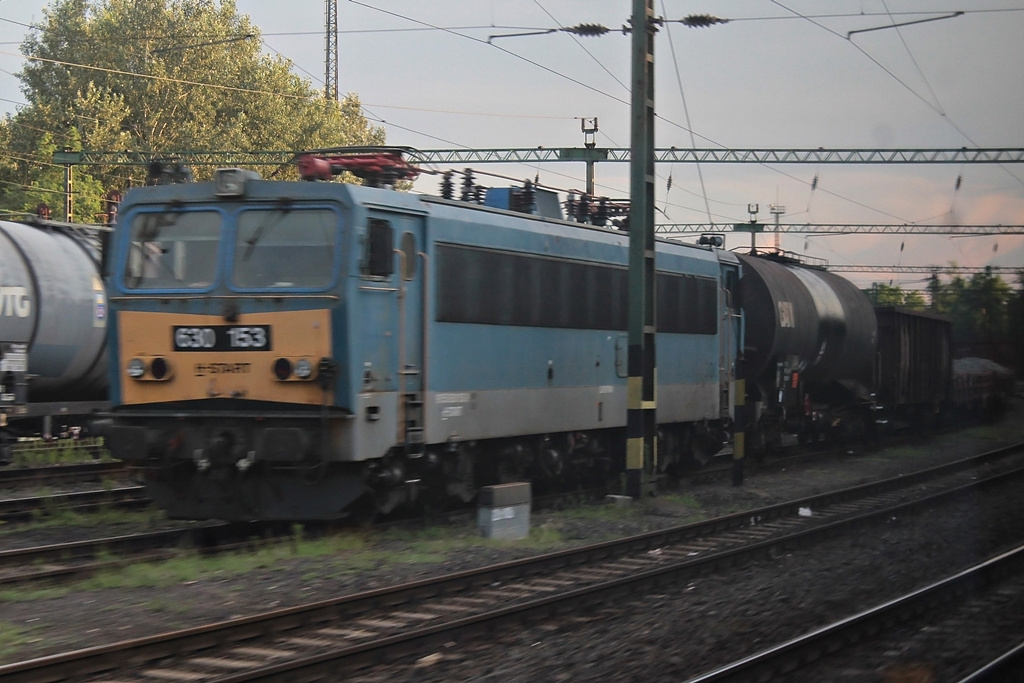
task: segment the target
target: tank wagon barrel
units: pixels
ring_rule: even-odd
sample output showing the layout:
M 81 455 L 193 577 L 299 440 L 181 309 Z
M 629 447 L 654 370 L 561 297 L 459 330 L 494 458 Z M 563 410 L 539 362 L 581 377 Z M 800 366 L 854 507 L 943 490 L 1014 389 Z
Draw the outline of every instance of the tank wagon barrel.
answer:
M 738 290 L 745 323 L 748 401 L 753 410 L 754 448 L 778 446 L 783 432 L 795 432 L 808 439 L 820 437 L 823 431 L 842 424 L 845 431 L 862 432 L 871 427 L 867 407 L 875 387 L 873 367 L 878 325 L 868 297 L 847 280 L 820 268 L 811 268 L 779 255 L 739 255 L 744 270 Z
M 826 387 L 830 382 L 857 383 L 860 390 L 872 387 L 872 358 L 876 341 L 877 328 L 872 306 L 863 293 L 847 280 L 824 270 L 744 255 L 739 256 L 745 270 L 740 284 L 740 296 L 745 315 L 747 346 L 745 350 L 751 378 L 761 379 L 774 377 L 781 362 L 787 372 L 802 374 L 810 390 Z
M 76 414 L 105 405 L 107 386 L 106 325 L 108 307 L 99 269 L 100 246 L 95 229 L 43 221 L 31 224 L 0 222 L 0 383 L 0 420 L 7 429 L 14 429 L 23 420 L 48 416 L 53 412 L 64 416 Z

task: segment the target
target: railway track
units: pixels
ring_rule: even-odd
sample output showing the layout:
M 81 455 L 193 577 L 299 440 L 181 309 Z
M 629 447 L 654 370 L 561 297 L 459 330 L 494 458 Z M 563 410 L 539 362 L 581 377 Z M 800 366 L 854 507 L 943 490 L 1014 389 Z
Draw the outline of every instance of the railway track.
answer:
M 58 484 L 89 482 L 100 480 L 106 477 L 125 476 L 129 470 L 122 461 L 107 461 L 51 466 L 10 469 L 0 469 L 0 488 L 19 488 L 52 486 Z
M 122 486 L 108 489 L 4 499 L 0 501 L 0 522 L 26 521 L 45 515 L 60 512 L 91 512 L 101 509 L 111 509 L 136 510 L 148 507 L 151 501 L 143 486 Z
M 931 652 L 941 651 L 956 639 L 971 639 L 974 633 L 985 634 L 985 642 L 974 636 L 979 648 L 992 647 L 992 638 L 997 636 L 1004 645 L 998 656 L 968 674 L 964 681 L 993 681 L 999 673 L 1021 672 L 1019 666 L 1024 663 L 1024 573 L 1024 545 L 912 592 L 705 674 L 691 679 L 686 683 L 730 683 L 742 681 L 786 680 L 796 683 L 837 679 L 836 670 L 849 672 L 846 681 L 871 679 L 887 667 L 904 674 L 904 680 L 934 680 L 934 673 L 923 665 L 892 665 L 893 655 L 924 646 Z M 927 678 L 908 678 L 915 672 Z
M 67 580 L 76 579 L 102 570 L 116 568 L 130 563 L 168 559 L 183 548 L 194 549 L 208 547 L 224 548 L 225 543 L 239 544 L 238 537 L 247 538 L 243 530 L 225 524 L 211 523 L 183 528 L 84 540 L 0 551 L 0 586 L 52 580 Z M 215 536 L 223 531 L 225 537 L 221 543 Z M 227 533 L 233 534 L 229 540 Z
M 296 677 L 335 677 L 347 669 L 390 660 L 438 644 L 532 620 L 574 613 L 681 582 L 841 534 L 851 527 L 878 522 L 964 496 L 1024 475 L 1020 462 L 1009 471 L 980 479 L 975 469 L 1009 454 L 1004 449 L 919 473 L 666 530 L 307 605 L 172 633 L 0 667 L 0 678 L 7 680 L 88 680 L 87 676 L 102 675 L 102 680 L 292 680 Z

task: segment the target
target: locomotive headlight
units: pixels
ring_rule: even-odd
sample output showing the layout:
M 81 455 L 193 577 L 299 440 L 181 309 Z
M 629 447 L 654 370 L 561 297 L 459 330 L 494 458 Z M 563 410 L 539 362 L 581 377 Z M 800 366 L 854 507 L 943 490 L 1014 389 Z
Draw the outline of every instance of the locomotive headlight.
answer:
M 277 379 L 282 381 L 286 380 L 291 376 L 293 368 L 290 360 L 286 358 L 279 358 L 274 362 L 273 369 L 274 374 Z
M 306 359 L 300 359 L 295 363 L 294 372 L 295 376 L 303 380 L 308 379 L 312 376 L 313 368 L 311 362 Z
M 311 361 L 305 358 L 297 359 L 292 359 L 284 357 L 279 357 L 273 363 L 271 369 L 275 378 L 279 381 L 304 381 L 312 379 L 315 374 L 315 368 Z
M 170 366 L 164 357 L 155 357 L 150 364 L 150 372 L 155 379 L 160 380 L 167 378 L 170 373 Z
M 129 361 L 126 371 L 126 374 L 130 377 L 136 379 L 140 378 L 145 374 L 146 368 L 144 361 L 138 358 L 134 358 Z
M 217 196 L 224 197 L 240 197 L 244 195 L 247 181 L 260 179 L 260 175 L 253 171 L 236 168 L 223 168 L 215 171 L 215 188 L 214 192 Z

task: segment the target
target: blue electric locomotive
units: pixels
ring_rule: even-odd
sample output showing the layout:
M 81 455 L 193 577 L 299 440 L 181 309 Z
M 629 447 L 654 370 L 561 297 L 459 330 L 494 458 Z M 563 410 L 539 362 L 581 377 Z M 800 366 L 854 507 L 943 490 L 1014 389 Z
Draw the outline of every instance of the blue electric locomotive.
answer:
M 421 497 L 470 501 L 481 485 L 528 478 L 541 488 L 604 480 L 623 471 L 626 398 L 627 233 L 561 219 L 557 202 L 540 190 L 496 192 L 478 204 L 346 183 L 268 181 L 247 170 L 224 169 L 211 181 L 132 189 L 125 197 L 107 257 L 111 407 L 106 428 L 111 453 L 142 468 L 152 497 L 171 517 L 240 520 L 334 519 L 363 504 L 384 511 Z M 744 330 L 736 299 L 741 264 L 733 254 L 719 249 L 659 241 L 657 263 L 659 471 L 669 470 L 688 458 L 704 459 L 724 442 L 734 406 L 734 369 Z M 332 159 L 306 158 L 306 169 L 328 164 L 364 175 L 396 166 L 386 153 Z

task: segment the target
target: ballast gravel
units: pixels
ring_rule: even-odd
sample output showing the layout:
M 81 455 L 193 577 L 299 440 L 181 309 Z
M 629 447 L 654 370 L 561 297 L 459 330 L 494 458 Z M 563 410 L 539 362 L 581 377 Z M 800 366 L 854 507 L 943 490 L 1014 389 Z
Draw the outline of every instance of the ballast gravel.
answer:
M 248 568 L 243 555 L 235 568 L 177 578 L 166 567 L 155 587 L 135 578 L 44 590 L 18 589 L 0 592 L 0 664 L 186 628 L 498 562 L 753 508 L 912 471 L 1024 439 L 1024 400 L 1014 399 L 1002 421 L 930 438 L 925 445 L 839 455 L 792 465 L 749 466 L 745 485 L 736 488 L 726 479 L 701 482 L 675 496 L 653 499 L 597 515 L 577 510 L 533 513 L 534 537 L 522 542 L 465 542 L 476 534 L 472 522 L 417 532 L 375 534 L 361 531 L 330 554 L 307 557 L 282 551 Z M 946 575 L 987 556 L 1001 516 L 1024 510 L 1024 494 L 1011 491 L 989 506 L 963 502 L 957 508 L 895 520 L 884 526 L 708 577 L 597 612 L 511 631 L 479 642 L 468 640 L 347 678 L 352 681 L 586 681 L 613 678 L 628 681 L 681 681 Z M 955 652 L 917 653 L 904 666 L 931 676 L 919 680 L 943 681 L 959 659 Z M 901 680 L 899 671 L 836 671 L 832 680 Z M 49 542 L 95 534 L 93 529 L 48 529 L 37 532 Z M 9 540 L 20 545 L 31 542 L 11 532 Z M 965 637 L 962 647 L 973 652 L 978 648 Z

